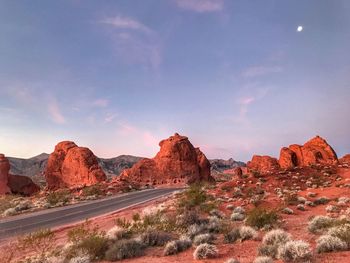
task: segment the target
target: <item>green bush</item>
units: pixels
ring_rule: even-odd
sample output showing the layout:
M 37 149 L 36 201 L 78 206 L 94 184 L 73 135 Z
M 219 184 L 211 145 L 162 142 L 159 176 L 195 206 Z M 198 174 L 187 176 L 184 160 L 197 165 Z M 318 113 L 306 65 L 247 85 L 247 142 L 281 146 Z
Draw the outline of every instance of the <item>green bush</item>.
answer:
M 201 184 L 192 184 L 183 194 L 178 203 L 179 207 L 181 208 L 188 209 L 188 210 L 192 208 L 197 207 L 203 204 L 207 201 L 208 197 L 206 193 Z
M 101 186 L 97 184 L 96 185 L 88 186 L 82 189 L 82 195 L 85 196 L 94 196 L 92 195 L 99 196 L 104 195 L 104 193 L 101 189 Z
M 278 216 L 275 210 L 269 210 L 261 208 L 253 208 L 248 214 L 246 219 L 246 223 L 251 226 L 256 227 L 260 229 L 267 226 L 271 227 L 277 223 L 278 221 Z
M 46 198 L 48 203 L 52 206 L 55 206 L 56 204 L 61 203 L 66 204 L 70 199 L 70 195 L 71 195 L 69 190 L 65 189 L 61 190 L 59 190 L 54 192 L 50 192 L 47 196 Z

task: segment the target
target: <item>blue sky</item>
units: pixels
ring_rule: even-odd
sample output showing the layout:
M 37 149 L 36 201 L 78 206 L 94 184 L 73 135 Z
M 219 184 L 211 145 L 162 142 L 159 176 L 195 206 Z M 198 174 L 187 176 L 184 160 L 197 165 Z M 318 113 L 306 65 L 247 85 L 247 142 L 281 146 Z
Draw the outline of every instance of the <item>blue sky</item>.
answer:
M 52 152 L 55 144 L 62 140 L 72 140 L 80 145 L 90 147 L 98 156 L 109 157 L 125 154 L 152 156 L 158 151 L 158 142 L 176 132 L 186 135 L 211 158 L 233 158 L 246 161 L 254 154 L 266 154 L 277 156 L 281 147 L 294 143 L 301 143 L 318 134 L 326 138 L 340 156 L 350 151 L 350 51 L 350 2 L 346 0 L 329 1 L 323 0 L 263 1 L 227 0 L 102 0 L 22 1 L 0 0 L 0 151 L 9 156 L 28 157 L 44 152 Z M 297 32 L 298 25 L 303 25 L 303 31 Z

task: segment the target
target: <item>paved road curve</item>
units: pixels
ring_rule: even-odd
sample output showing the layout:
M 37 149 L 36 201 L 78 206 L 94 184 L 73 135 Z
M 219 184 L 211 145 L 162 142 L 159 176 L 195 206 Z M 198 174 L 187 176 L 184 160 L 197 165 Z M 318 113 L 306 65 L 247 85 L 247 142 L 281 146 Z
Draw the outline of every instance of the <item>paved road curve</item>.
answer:
M 177 190 L 181 190 L 178 188 L 169 188 L 165 189 L 153 189 L 130 193 L 119 196 L 112 197 L 101 200 L 97 200 L 65 207 L 55 208 L 23 215 L 16 216 L 0 220 L 0 240 L 4 238 L 31 232 L 40 229 L 51 228 L 80 221 L 108 213 L 127 208 L 131 206 L 149 201 L 171 193 Z

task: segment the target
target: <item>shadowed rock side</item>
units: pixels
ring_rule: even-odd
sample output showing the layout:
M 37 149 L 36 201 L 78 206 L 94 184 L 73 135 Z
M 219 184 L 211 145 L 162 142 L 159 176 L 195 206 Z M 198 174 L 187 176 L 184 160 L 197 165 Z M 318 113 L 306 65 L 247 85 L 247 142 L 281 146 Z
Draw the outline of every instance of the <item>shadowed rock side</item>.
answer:
M 8 178 L 9 174 L 10 166 L 8 159 L 2 154 L 0 154 L 0 194 L 5 194 L 10 193 L 10 189 L 8 186 Z
M 121 174 L 119 180 L 123 181 L 127 181 L 144 185 L 177 184 L 186 184 L 198 181 L 210 181 L 214 179 L 210 176 L 210 164 L 208 160 L 202 152 L 191 144 L 187 137 L 177 134 L 159 142 L 160 150 L 153 159 L 145 158 L 138 162 L 130 169 L 124 170 Z
M 280 153 L 279 164 L 282 168 L 292 168 L 298 166 L 306 166 L 314 164 L 334 164 L 338 162 L 338 159 L 336 154 L 332 147 L 325 140 L 319 136 L 317 136 L 307 142 L 302 146 L 297 144 L 291 145 L 287 148 L 287 147 L 282 148 Z
M 79 187 L 92 185 L 106 180 L 106 175 L 98 164 L 97 158 L 95 156 L 89 148 L 79 147 L 73 142 L 67 141 L 63 141 L 56 145 L 54 152 L 50 155 L 45 173 L 48 189 L 56 189 L 64 187 Z
M 9 194 L 9 193 L 25 195 L 31 195 L 39 191 L 40 189 L 29 177 L 9 174 L 10 168 L 10 164 L 7 158 L 2 154 L 0 154 L 0 194 Z

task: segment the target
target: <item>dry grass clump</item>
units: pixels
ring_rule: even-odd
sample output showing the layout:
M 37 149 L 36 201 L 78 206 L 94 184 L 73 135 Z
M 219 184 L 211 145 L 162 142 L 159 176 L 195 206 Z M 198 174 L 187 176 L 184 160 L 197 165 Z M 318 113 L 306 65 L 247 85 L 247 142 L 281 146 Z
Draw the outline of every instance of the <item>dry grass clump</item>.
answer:
M 243 241 L 252 239 L 256 239 L 258 235 L 257 231 L 252 228 L 253 227 L 245 226 L 241 226 L 239 229 L 240 240 Z
M 205 244 L 200 244 L 196 249 L 193 254 L 194 259 L 201 260 L 199 259 L 203 259 L 214 258 L 218 256 L 218 250 L 216 246 L 211 244 L 203 243 Z
M 273 258 L 277 258 L 279 248 L 286 243 L 291 240 L 291 235 L 283 230 L 279 229 L 275 229 L 277 230 L 272 230 L 267 233 L 266 234 L 263 238 L 262 243 L 259 247 L 258 249 L 259 255 L 264 256 L 272 257 Z
M 348 248 L 350 247 L 350 225 L 349 223 L 345 223 L 345 224 L 332 227 L 328 230 L 327 234 L 331 236 L 336 237 L 340 239 L 344 242 L 346 243 Z
M 343 241 L 339 238 L 334 236 L 328 235 L 322 235 L 321 237 L 317 239 L 316 251 L 319 253 L 329 252 L 340 251 L 346 250 L 348 246 L 347 246 L 346 242 Z
M 312 252 L 309 244 L 304 241 L 300 240 L 296 240 L 294 241 L 289 241 L 280 247 L 278 253 L 278 257 L 284 261 L 287 262 L 304 262 L 302 263 L 310 262 L 312 258 Z
M 240 263 L 240 261 L 236 259 L 232 258 L 229 259 L 224 262 L 227 263 Z
M 238 228 L 236 228 L 224 234 L 224 242 L 227 243 L 233 243 L 240 239 L 240 232 Z
M 108 239 L 113 240 L 118 240 L 129 237 L 130 235 L 129 231 L 119 226 L 115 226 L 113 227 L 107 231 L 106 236 Z
M 164 249 L 163 253 L 165 256 L 177 254 L 191 247 L 192 243 L 191 239 L 187 237 L 182 237 L 178 240 L 174 240 L 167 243 Z

